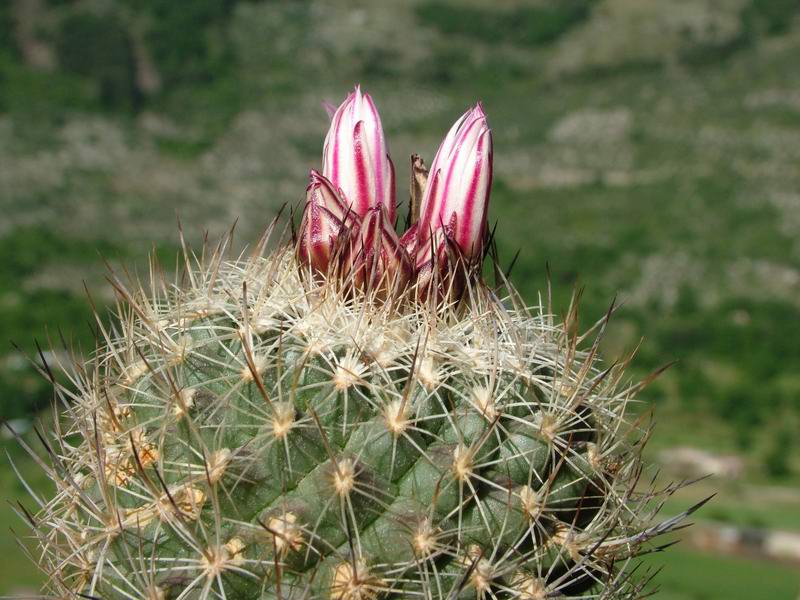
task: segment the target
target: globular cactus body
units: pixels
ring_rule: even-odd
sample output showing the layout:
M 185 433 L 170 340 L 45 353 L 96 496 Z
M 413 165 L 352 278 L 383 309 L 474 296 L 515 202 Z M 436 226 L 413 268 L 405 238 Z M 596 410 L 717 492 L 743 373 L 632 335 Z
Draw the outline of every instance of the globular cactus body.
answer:
M 650 539 L 673 525 L 651 526 L 650 491 L 639 487 L 645 434 L 625 414 L 637 386 L 624 382 L 624 363 L 601 371 L 596 347 L 576 334 L 577 310 L 559 322 L 546 305 L 526 308 L 508 282 L 490 287 L 477 277 L 463 277 L 458 299 L 430 289 L 438 274 L 430 265 L 424 289 L 379 285 L 372 289 L 355 288 L 338 269 L 322 279 L 302 253 L 283 247 L 264 255 L 265 241 L 249 259 L 226 260 L 222 250 L 198 257 L 187 252 L 179 282 L 168 285 L 155 269 L 151 287 L 114 281 L 121 300 L 114 329 L 102 331 L 100 351 L 59 390 L 68 412 L 50 448 L 57 494 L 29 516 L 38 538 L 50 590 L 65 597 L 195 600 L 437 598 L 636 598 L 644 584 L 628 575 L 628 565 Z M 319 249 L 329 239 L 308 236 L 308 247 Z M 389 261 L 397 245 L 379 259 Z

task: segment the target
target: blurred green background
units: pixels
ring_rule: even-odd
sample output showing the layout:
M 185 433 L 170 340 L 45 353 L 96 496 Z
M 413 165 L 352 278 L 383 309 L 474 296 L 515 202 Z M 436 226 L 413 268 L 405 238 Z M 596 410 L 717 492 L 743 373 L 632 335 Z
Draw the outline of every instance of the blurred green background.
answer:
M 657 426 L 650 454 L 668 480 L 714 472 L 715 476 L 671 498 L 664 513 L 676 513 L 710 493 L 719 492 L 678 547 L 647 562 L 661 567 L 659 599 L 680 600 L 800 597 L 800 0 L 301 0 L 0 0 L 0 418 L 33 440 L 32 423 L 49 418 L 49 387 L 9 341 L 31 354 L 62 337 L 79 347 L 93 348 L 93 333 L 84 284 L 101 307 L 112 302 L 102 259 L 147 273 L 146 255 L 154 246 L 169 265 L 178 245 L 176 211 L 191 242 L 220 235 L 238 218 L 238 241 L 252 241 L 281 205 L 301 201 L 309 167 L 318 167 L 327 123 L 321 100 L 339 101 L 359 81 L 378 103 L 398 171 L 399 198 L 407 197 L 407 157 L 416 150 L 430 161 L 441 137 L 469 103 L 483 99 L 495 136 L 495 184 L 490 217 L 498 222 L 500 254 L 507 262 L 520 250 L 513 278 L 528 300 L 535 303 L 549 263 L 558 307 L 564 307 L 575 285 L 583 286 L 583 324 L 602 316 L 616 294 L 622 303 L 603 350 L 610 361 L 645 338 L 634 367 L 640 376 L 674 359 L 679 362 L 643 394 L 655 406 Z M 18 502 L 35 507 L 4 458 L 1 467 L 0 595 L 37 589 L 39 576 L 10 530 L 25 534 L 24 524 L 13 512 Z M 47 493 L 47 483 L 35 465 L 7 435 L 0 442 L 34 489 Z

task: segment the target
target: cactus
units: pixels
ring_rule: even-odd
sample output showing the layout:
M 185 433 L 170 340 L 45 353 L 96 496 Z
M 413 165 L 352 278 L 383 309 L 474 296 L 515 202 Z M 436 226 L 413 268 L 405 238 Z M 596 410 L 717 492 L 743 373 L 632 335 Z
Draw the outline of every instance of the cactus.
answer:
M 347 184 L 363 192 L 356 205 L 332 172 L 312 173 L 305 214 L 294 244 L 272 244 L 274 223 L 249 256 L 228 258 L 227 241 L 198 255 L 184 247 L 184 264 L 172 283 L 154 264 L 149 285 L 112 278 L 119 302 L 112 328 L 97 319 L 100 343 L 94 357 L 72 369 L 69 383 L 56 385 L 64 413 L 45 443 L 56 494 L 24 513 L 36 535 L 49 592 L 64 598 L 179 600 L 220 598 L 229 600 L 286 599 L 375 600 L 382 598 L 635 598 L 647 587 L 648 577 L 634 576 L 635 556 L 657 548 L 650 541 L 680 523 L 680 517 L 653 525 L 660 498 L 676 488 L 657 490 L 642 483 L 642 449 L 650 431 L 627 411 L 641 385 L 625 378 L 627 359 L 606 368 L 596 353 L 607 317 L 579 336 L 576 303 L 560 321 L 545 302 L 528 308 L 499 270 L 491 286 L 479 271 L 488 248 L 485 225 L 491 174 L 491 138 L 480 106 L 458 122 L 440 150 L 428 183 L 419 158 L 414 161 L 418 187 L 408 234 L 399 239 L 393 229 L 394 194 L 384 184 L 358 188 L 358 177 L 377 175 L 355 168 Z M 357 101 L 374 110 L 371 100 L 357 89 L 333 117 L 331 141 L 344 137 L 335 127 L 355 124 L 356 139 L 372 139 L 368 125 L 380 134 L 381 144 L 353 146 L 386 154 L 379 119 L 359 120 Z M 450 172 L 463 179 L 473 172 L 479 184 L 448 194 L 429 183 L 450 181 Z M 375 159 L 365 163 L 393 182 L 392 163 Z M 472 155 L 450 160 L 453 147 Z M 348 160 L 346 144 L 336 150 Z

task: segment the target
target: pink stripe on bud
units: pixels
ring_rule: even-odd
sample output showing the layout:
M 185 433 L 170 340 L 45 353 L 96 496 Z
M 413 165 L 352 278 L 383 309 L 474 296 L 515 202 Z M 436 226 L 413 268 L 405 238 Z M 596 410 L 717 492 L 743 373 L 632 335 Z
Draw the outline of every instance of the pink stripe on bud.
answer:
M 430 177 L 423 197 L 418 232 L 419 245 L 423 247 L 430 233 L 449 225 L 455 214 L 456 220 L 450 238 L 459 245 L 462 255 L 469 261 L 478 260 L 482 253 L 486 227 L 486 219 L 492 180 L 492 137 L 482 106 L 478 104 L 469 110 L 453 125 L 438 150 L 430 169 Z
M 310 266 L 316 273 L 328 273 L 332 257 L 335 253 L 339 240 L 353 228 L 358 226 L 358 216 L 346 205 L 333 185 L 327 178 L 312 170 L 306 192 L 306 202 L 304 214 L 299 233 L 297 248 L 298 259 L 303 263 Z
M 394 223 L 396 214 L 394 174 L 378 111 L 369 94 L 363 94 L 357 85 L 354 90 L 336 110 L 333 115 L 330 128 L 326 137 L 323 153 L 323 174 L 340 189 L 346 201 L 351 204 L 355 213 L 363 218 L 372 207 L 381 206 L 386 210 L 390 223 Z
M 365 215 L 357 233 L 351 237 L 347 256 L 344 258 L 342 272 L 344 276 L 350 276 L 354 285 L 361 289 L 385 291 L 403 289 L 411 277 L 413 269 L 411 260 L 400 242 L 386 211 L 383 206 L 375 206 Z
M 463 288 L 466 278 L 468 264 L 465 260 L 460 248 L 454 241 L 454 233 L 457 227 L 458 219 L 457 213 L 453 213 L 450 222 L 430 232 L 424 242 L 418 244 L 416 254 L 416 275 L 417 295 L 422 298 L 428 298 L 432 293 L 437 297 L 459 297 Z

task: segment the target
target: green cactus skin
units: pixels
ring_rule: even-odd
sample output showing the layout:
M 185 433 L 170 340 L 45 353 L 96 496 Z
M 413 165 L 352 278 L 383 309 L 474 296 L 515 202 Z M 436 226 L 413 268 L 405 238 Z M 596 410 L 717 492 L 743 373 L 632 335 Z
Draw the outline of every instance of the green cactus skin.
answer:
M 289 248 L 263 256 L 264 242 L 253 258 L 227 261 L 220 250 L 198 257 L 188 253 L 179 286 L 154 273 L 150 287 L 114 282 L 120 301 L 113 329 L 102 327 L 97 356 L 72 370 L 71 384 L 57 388 L 66 410 L 49 440 L 55 495 L 30 514 L 50 592 L 64 598 L 192 600 L 433 598 L 638 598 L 648 579 L 630 577 L 632 559 L 678 520 L 651 526 L 660 492 L 640 486 L 641 450 L 648 433 L 625 415 L 639 387 L 624 380 L 625 361 L 602 372 L 595 349 L 576 334 L 576 309 L 560 324 L 544 307 L 524 308 L 509 283 L 494 289 L 475 282 L 457 306 L 403 298 L 390 302 L 306 281 Z M 591 330 L 602 334 L 604 321 Z

